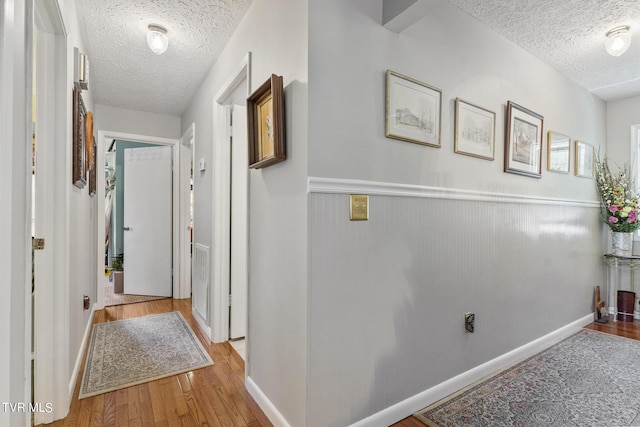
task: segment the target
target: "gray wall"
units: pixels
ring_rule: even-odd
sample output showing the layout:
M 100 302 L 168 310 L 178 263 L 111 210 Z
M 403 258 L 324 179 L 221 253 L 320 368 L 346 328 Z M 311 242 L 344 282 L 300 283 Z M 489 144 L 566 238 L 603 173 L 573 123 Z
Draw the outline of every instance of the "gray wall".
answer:
M 310 0 L 309 14 L 309 177 L 344 178 L 346 191 L 361 192 L 358 180 L 375 181 L 390 191 L 388 196 L 372 195 L 369 222 L 351 223 L 348 219 L 348 196 L 317 189 L 309 195 L 309 325 L 308 426 L 342 426 L 353 423 L 570 323 L 590 313 L 593 286 L 602 282 L 602 244 L 594 181 L 572 174 L 547 173 L 544 155 L 542 180 L 503 173 L 505 112 L 508 99 L 544 116 L 544 131 L 554 130 L 605 148 L 606 104 L 562 75 L 445 2 L 433 2 L 431 13 L 399 35 L 380 26 L 382 2 L 326 0 Z M 387 68 L 442 89 L 442 148 L 426 147 L 384 137 L 385 75 Z M 453 153 L 454 103 L 456 96 L 496 112 L 496 161 L 487 161 Z M 394 189 L 393 184 L 433 188 L 449 197 L 415 197 Z M 477 313 L 477 333 L 464 335 L 462 317 L 467 310 Z M 467 200 L 458 189 L 482 195 Z M 534 197 L 524 203 L 518 196 Z
M 291 426 L 304 426 L 306 421 L 307 331 L 307 202 L 306 188 L 307 168 L 307 2 L 296 0 L 253 0 L 250 8 L 202 84 L 182 118 L 182 132 L 195 122 L 195 160 L 204 159 L 207 165 L 214 165 L 214 145 L 223 143 L 215 140 L 213 104 L 219 91 L 234 77 L 243 58 L 251 51 L 251 82 L 254 91 L 273 73 L 283 76 L 285 91 L 287 161 L 259 170 L 251 170 L 249 174 L 249 271 L 248 376 Z M 212 167 L 203 173 L 196 172 L 194 178 L 194 242 L 213 247 L 215 233 L 212 228 L 214 189 Z

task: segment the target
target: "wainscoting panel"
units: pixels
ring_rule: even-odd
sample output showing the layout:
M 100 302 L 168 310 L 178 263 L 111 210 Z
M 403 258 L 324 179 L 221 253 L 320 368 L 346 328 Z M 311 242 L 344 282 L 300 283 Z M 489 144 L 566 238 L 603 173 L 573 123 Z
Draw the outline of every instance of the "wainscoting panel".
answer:
M 529 198 L 491 193 L 473 194 L 445 189 L 414 188 L 411 194 L 383 185 L 370 196 L 369 221 L 349 221 L 349 192 L 362 193 L 367 183 L 343 182 L 334 190 L 310 181 L 309 208 L 310 243 L 309 326 L 309 426 L 336 426 L 354 423 L 562 327 L 588 314 L 592 309 L 593 286 L 603 281 L 601 237 L 597 203 Z M 475 313 L 475 333 L 466 333 L 464 327 L 465 312 Z
M 210 251 L 209 247 L 195 242 L 193 256 L 193 278 L 192 301 L 193 307 L 197 314 L 206 322 L 208 322 L 208 295 L 210 270 L 209 265 L 210 255 Z

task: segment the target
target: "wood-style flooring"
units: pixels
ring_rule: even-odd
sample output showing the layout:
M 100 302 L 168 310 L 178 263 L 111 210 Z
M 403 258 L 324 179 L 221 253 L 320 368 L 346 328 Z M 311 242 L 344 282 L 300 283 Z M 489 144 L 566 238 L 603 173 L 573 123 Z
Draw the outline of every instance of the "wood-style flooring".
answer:
M 163 300 L 110 307 L 95 313 L 93 324 L 179 310 L 192 328 L 214 361 L 213 366 L 80 400 L 77 399 L 82 370 L 79 374 L 73 400 L 68 417 L 48 425 L 56 427 L 112 426 L 116 427 L 189 426 L 268 426 L 272 425 L 244 387 L 244 362 L 228 343 L 212 344 L 197 324 L 191 313 L 191 300 Z M 590 324 L 586 328 L 634 339 L 640 340 L 640 322 L 620 322 L 604 324 Z M 420 421 L 410 416 L 393 425 L 395 427 L 426 427 Z
M 272 425 L 244 387 L 244 362 L 228 343 L 212 344 L 197 324 L 191 313 L 191 300 L 165 299 L 142 303 L 109 307 L 95 312 L 93 324 L 173 311 L 180 311 L 214 361 L 214 365 L 204 368 L 88 398 L 78 400 L 79 385 L 83 372 L 79 373 L 69 414 L 66 418 L 47 425 L 58 427 L 103 426 L 124 427 L 223 426 L 250 426 L 255 427 Z

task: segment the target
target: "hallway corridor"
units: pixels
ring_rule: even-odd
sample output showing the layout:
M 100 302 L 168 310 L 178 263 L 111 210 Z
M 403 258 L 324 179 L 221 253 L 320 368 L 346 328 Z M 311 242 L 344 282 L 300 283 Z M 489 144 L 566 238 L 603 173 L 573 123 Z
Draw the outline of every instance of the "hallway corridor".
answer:
M 80 400 L 77 398 L 79 385 L 83 372 L 79 373 L 70 410 L 66 418 L 47 425 L 57 427 L 111 426 L 115 427 L 140 426 L 272 426 L 269 421 L 244 387 L 244 362 L 228 343 L 214 344 L 202 332 L 191 314 L 191 299 L 178 300 L 165 299 L 156 301 L 108 307 L 95 313 L 93 324 L 179 310 L 196 334 L 214 362 L 212 366 Z

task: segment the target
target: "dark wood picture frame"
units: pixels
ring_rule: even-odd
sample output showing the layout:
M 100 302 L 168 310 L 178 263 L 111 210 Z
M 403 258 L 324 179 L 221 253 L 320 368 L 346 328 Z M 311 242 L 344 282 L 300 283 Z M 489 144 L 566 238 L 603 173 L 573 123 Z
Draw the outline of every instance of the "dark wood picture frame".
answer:
M 247 98 L 247 116 L 249 155 L 249 168 L 258 169 L 286 160 L 285 124 L 283 78 L 272 73 L 270 78 L 265 82 Z
M 73 119 L 72 126 L 73 130 L 72 151 L 72 181 L 73 185 L 81 189 L 85 187 L 87 183 L 87 164 L 86 135 L 86 123 L 85 125 L 86 110 L 82 98 L 80 90 L 74 87 L 73 90 L 72 115 Z
M 89 175 L 89 195 L 93 197 L 96 193 L 97 168 L 96 154 L 97 144 L 95 138 L 91 137 L 92 144 L 92 151 L 90 168 Z
M 543 116 L 508 100 L 506 113 L 507 118 L 506 122 L 504 164 L 504 172 L 518 174 L 535 178 L 541 178 L 542 170 L 543 128 Z

